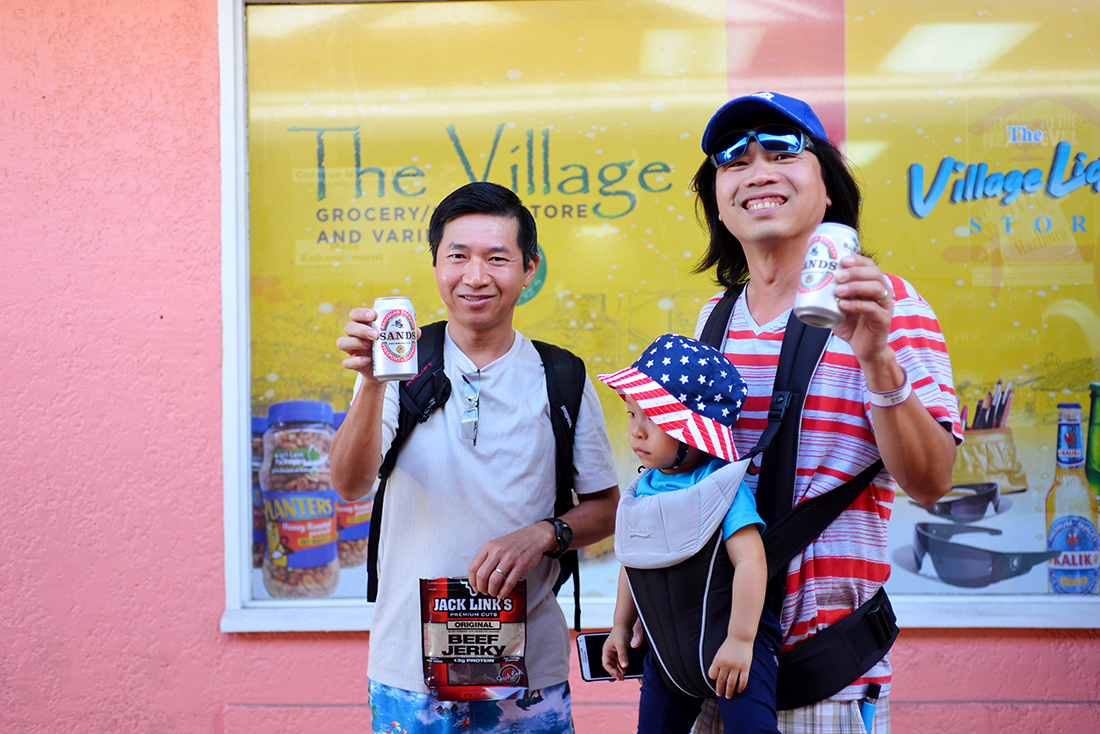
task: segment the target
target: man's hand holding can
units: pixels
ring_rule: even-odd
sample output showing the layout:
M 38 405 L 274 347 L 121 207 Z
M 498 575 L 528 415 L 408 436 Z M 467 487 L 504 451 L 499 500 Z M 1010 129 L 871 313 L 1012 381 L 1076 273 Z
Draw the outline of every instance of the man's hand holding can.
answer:
M 417 370 L 416 342 L 419 332 L 415 322 L 415 312 L 408 298 L 376 298 L 373 308 L 354 308 L 349 314 L 349 319 L 344 328 L 345 335 L 337 339 L 337 348 L 349 355 L 343 361 L 344 368 L 360 373 L 365 381 L 380 382 L 391 380 L 406 380 L 415 375 Z

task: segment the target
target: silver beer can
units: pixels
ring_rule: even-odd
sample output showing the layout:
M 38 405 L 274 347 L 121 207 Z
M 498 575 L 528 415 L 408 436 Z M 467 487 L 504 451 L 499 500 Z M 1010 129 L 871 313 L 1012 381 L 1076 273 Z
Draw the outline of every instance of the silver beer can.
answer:
M 794 314 L 805 323 L 815 326 L 829 328 L 844 320 L 845 314 L 841 312 L 835 295 L 836 273 L 841 269 L 840 260 L 847 255 L 858 255 L 860 250 L 857 232 L 852 228 L 839 223 L 825 222 L 816 227 L 809 241 L 793 309 Z
M 410 299 L 405 297 L 385 297 L 375 299 L 372 307 L 376 314 L 376 319 L 372 324 L 380 334 L 373 346 L 373 373 L 376 379 L 385 381 L 394 380 L 407 380 L 416 376 L 418 369 L 415 312 Z

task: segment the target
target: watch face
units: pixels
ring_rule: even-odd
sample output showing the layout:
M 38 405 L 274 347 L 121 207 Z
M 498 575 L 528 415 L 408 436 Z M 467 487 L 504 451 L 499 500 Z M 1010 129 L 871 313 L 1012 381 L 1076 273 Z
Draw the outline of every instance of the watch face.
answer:
M 559 542 L 565 549 L 572 543 L 573 537 L 573 532 L 570 526 L 563 521 L 559 521 L 556 527 L 558 532 Z

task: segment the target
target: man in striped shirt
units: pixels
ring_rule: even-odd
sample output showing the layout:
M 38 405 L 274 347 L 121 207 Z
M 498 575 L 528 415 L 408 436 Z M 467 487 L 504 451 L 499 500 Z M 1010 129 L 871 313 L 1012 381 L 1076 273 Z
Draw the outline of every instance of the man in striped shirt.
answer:
M 949 491 L 956 446 L 962 439 L 950 363 L 935 313 L 910 284 L 898 276 L 884 274 L 874 260 L 862 254 L 845 256 L 836 275 L 836 294 L 844 320 L 834 327 L 808 387 L 802 412 L 793 504 L 839 487 L 881 457 L 885 467 L 847 510 L 788 564 L 781 621 L 786 652 L 859 608 L 879 590 L 888 578 L 887 525 L 897 487 L 921 504 L 933 504 Z M 729 319 L 722 350 L 748 383 L 749 394 L 733 433 L 737 452 L 745 454 L 754 446 L 765 426 L 782 341 L 794 302 L 810 235 L 821 222 L 837 222 L 859 230 L 859 188 L 813 110 L 805 102 L 775 93 L 763 92 L 732 100 L 717 111 L 704 132 L 702 146 L 707 158 L 692 181 L 710 233 L 709 247 L 698 268 L 701 273 L 716 267 L 718 282 L 725 287 L 744 286 Z M 889 732 L 889 655 L 829 699 L 805 707 L 779 712 L 780 731 L 803 733 L 864 732 L 858 708 L 871 682 L 882 686 L 873 732 Z M 703 306 L 695 336 L 699 335 L 721 293 Z M 696 727 L 703 731 L 718 731 L 711 708 Z M 746 477 L 760 498 L 756 485 L 757 476 Z

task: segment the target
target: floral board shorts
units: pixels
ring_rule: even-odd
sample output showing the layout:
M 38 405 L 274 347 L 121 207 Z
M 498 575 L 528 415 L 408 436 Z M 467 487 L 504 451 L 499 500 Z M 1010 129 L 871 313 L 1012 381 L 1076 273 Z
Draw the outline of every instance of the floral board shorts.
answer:
M 369 686 L 372 732 L 379 734 L 573 734 L 569 682 L 545 688 L 528 690 L 520 697 L 493 701 L 440 701 L 431 695 L 388 686 L 370 680 Z

